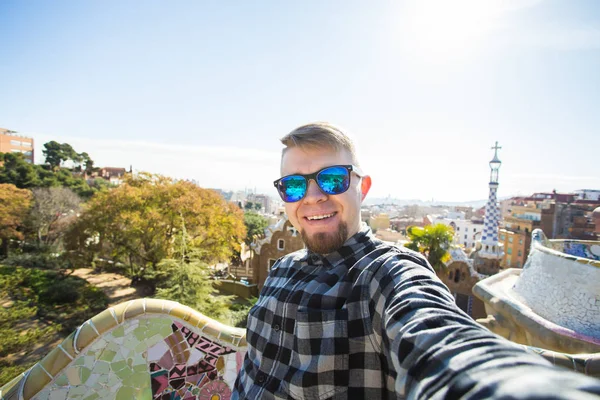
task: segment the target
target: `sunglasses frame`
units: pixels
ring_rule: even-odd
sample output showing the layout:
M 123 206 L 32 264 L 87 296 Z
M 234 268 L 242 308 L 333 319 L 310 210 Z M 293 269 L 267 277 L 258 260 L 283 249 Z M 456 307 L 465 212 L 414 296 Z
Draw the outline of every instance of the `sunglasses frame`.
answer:
M 297 173 L 284 176 L 274 181 L 273 183 L 278 193 L 283 201 L 287 203 L 294 203 L 299 201 L 305 198 L 308 191 L 308 186 L 311 180 L 315 181 L 316 185 L 322 193 L 328 196 L 333 195 L 338 195 L 346 192 L 350 186 L 351 182 L 352 172 L 354 172 L 360 179 L 364 176 L 361 169 L 354 165 L 332 165 L 323 168 L 313 173 L 307 174 L 301 174 Z M 339 193 L 333 194 L 327 193 L 322 189 L 317 180 L 317 176 L 323 171 L 330 168 L 334 168 L 335 167 L 340 167 L 345 168 L 348 172 L 348 187 L 343 191 Z M 303 177 L 306 181 L 306 189 L 302 197 L 295 201 L 285 201 L 284 196 L 279 189 L 279 184 L 282 180 L 292 176 L 298 176 Z

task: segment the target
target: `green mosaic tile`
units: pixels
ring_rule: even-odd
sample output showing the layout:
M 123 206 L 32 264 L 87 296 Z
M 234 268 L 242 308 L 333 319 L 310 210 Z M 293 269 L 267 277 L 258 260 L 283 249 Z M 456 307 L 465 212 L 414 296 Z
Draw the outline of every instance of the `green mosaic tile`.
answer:
M 152 391 L 150 386 L 145 386 L 147 387 L 142 388 L 142 390 L 138 392 L 139 398 L 142 399 L 152 399 Z
M 126 361 L 124 360 L 121 360 L 114 362 L 111 364 L 111 368 L 116 372 L 121 370 L 126 367 L 127 367 Z
M 74 398 L 82 398 L 87 392 L 88 388 L 83 385 L 82 385 L 70 388 L 69 393 L 69 399 Z
M 117 343 L 113 342 L 111 342 L 107 345 L 106 349 L 116 352 L 118 351 L 120 347 Z
M 108 383 L 107 383 L 109 387 L 113 387 L 117 385 L 122 385 L 123 381 L 122 377 L 121 379 L 117 374 L 111 372 L 109 376 Z
M 84 398 L 84 400 L 95 400 L 101 397 L 97 394 L 99 393 L 93 393 Z
M 141 353 L 147 350 L 147 344 L 143 341 L 142 341 L 134 348 L 134 352 L 139 353 Z
M 56 384 L 60 386 L 67 386 L 69 383 L 66 375 L 61 373 L 55 381 Z
M 148 372 L 142 373 L 144 372 L 139 372 L 132 374 L 132 375 L 124 384 L 128 386 L 133 386 L 131 387 L 139 388 L 147 386 L 150 380 L 150 376 Z
M 141 327 L 136 328 L 133 333 L 133 337 L 134 335 L 139 341 L 143 341 L 147 336 L 147 330 L 145 326 L 141 326 Z
M 133 374 L 133 372 L 131 368 L 129 366 L 118 371 L 115 371 L 116 375 L 123 381 L 125 381 L 129 376 Z
M 144 364 L 134 365 L 133 370 L 135 372 L 141 372 L 148 371 L 149 369 L 148 365 L 146 364 Z
M 104 361 L 100 361 L 100 360 L 95 364 L 94 371 L 95 373 L 102 374 L 108 374 L 110 370 L 110 364 Z
M 63 400 L 68 398 L 68 394 L 69 390 L 67 389 L 59 389 L 51 391 L 48 397 L 49 400 Z
M 99 360 L 110 362 L 113 361 L 114 358 L 116 354 L 116 352 L 108 349 L 105 349 L 102 353 L 99 358 Z
M 107 344 L 107 342 L 105 339 L 101 338 L 100 338 L 90 347 L 90 351 L 94 351 L 95 352 L 101 350 L 105 348 Z
M 116 395 L 116 400 L 130 400 L 134 398 L 134 396 L 135 392 L 133 388 L 129 387 L 123 386 L 118 391 Z
M 91 374 L 91 369 L 85 367 L 81 367 L 79 372 L 81 379 L 81 380 L 83 383 L 87 382 Z
M 116 338 L 124 337 L 125 331 L 124 327 L 123 326 L 119 326 L 110 333 Z

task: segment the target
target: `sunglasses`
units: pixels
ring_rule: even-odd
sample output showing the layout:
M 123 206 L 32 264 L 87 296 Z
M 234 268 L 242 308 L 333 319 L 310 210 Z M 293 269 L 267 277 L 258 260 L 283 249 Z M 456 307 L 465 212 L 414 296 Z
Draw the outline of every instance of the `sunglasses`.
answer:
M 312 174 L 294 174 L 285 176 L 274 181 L 274 185 L 277 189 L 282 200 L 289 203 L 300 201 L 306 196 L 309 180 L 314 180 L 321 191 L 327 195 L 337 195 L 346 192 L 350 186 L 351 172 L 356 173 L 359 178 L 363 176 L 361 171 L 358 167 L 351 165 L 336 165 L 324 168 Z

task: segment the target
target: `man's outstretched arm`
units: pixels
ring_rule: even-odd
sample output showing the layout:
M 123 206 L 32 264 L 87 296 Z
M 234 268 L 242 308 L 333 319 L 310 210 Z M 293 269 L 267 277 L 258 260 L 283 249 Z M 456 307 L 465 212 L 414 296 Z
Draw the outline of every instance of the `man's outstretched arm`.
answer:
M 492 333 L 475 322 L 457 307 L 452 296 L 423 258 L 411 254 L 391 258 L 375 272 L 370 287 L 371 302 L 370 307 L 375 333 L 380 335 L 382 351 L 398 374 L 396 378 L 396 392 L 409 398 L 422 399 L 450 398 L 475 399 L 487 398 L 524 399 L 540 398 L 575 399 L 597 398 L 600 394 L 600 381 L 580 374 L 552 366 L 544 359 Z

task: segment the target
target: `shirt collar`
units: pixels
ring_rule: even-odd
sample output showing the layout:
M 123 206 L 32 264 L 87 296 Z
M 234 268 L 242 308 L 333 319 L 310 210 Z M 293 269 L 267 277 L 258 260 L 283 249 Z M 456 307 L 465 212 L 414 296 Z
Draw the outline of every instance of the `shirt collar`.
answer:
M 325 255 L 320 254 L 307 250 L 305 257 L 301 261 L 305 261 L 312 265 L 321 265 L 333 267 L 362 252 L 366 246 L 376 240 L 370 228 L 363 222 L 359 231 L 349 238 L 346 241 L 340 248 L 333 252 Z

